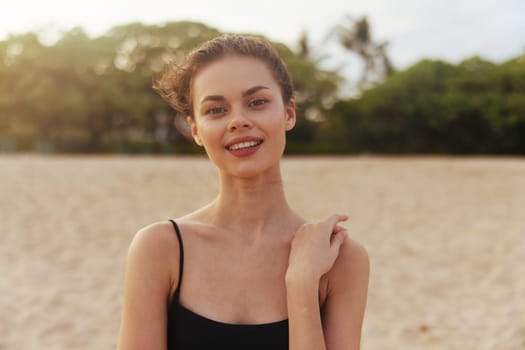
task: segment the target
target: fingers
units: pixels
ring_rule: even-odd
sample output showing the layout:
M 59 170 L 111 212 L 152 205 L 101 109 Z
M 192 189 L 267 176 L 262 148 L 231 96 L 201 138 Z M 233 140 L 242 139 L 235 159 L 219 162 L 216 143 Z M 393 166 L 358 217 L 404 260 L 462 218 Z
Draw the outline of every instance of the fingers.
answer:
M 335 232 L 336 227 L 339 227 L 335 225 L 339 222 L 345 221 L 349 218 L 348 217 L 347 215 L 337 214 L 332 214 L 323 220 L 322 222 L 331 228 L 332 228 L 332 231 L 330 232 Z
M 330 247 L 338 251 L 340 247 L 343 243 L 347 237 L 347 233 L 346 228 L 338 225 L 337 223 L 345 221 L 349 218 L 347 215 L 338 214 L 334 214 L 327 217 L 323 222 L 329 228 L 330 236 Z
M 347 232 L 346 230 L 342 230 L 338 232 L 333 234 L 331 238 L 330 247 L 336 250 L 337 251 L 339 251 L 340 246 L 343 244 L 347 237 Z
M 341 226 L 337 225 L 335 226 L 334 227 L 332 231 L 332 233 L 337 233 L 343 230 L 345 230 L 347 229 Z

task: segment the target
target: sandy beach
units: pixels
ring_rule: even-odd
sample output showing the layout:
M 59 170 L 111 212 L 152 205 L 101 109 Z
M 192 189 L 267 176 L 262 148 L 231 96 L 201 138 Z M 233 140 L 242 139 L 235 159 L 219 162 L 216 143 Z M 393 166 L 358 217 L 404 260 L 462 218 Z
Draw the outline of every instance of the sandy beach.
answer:
M 283 177 L 291 205 L 307 218 L 316 219 L 333 212 L 348 213 L 351 220 L 345 224 L 351 236 L 367 248 L 371 261 L 370 291 L 363 332 L 362 350 L 454 349 L 463 350 L 525 350 L 525 158 L 373 157 L 352 157 L 284 158 Z M 125 261 L 128 246 L 135 232 L 149 223 L 181 216 L 212 200 L 217 192 L 217 175 L 214 166 L 206 158 L 166 157 L 0 155 L 0 350 L 114 349 L 120 322 Z

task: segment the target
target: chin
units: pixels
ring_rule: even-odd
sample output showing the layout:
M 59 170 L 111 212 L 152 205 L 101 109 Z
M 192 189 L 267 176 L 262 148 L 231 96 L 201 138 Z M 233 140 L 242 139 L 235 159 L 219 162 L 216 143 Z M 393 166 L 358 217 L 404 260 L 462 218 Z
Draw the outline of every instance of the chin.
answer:
M 248 165 L 250 166 L 242 166 L 238 167 L 231 172 L 231 174 L 237 177 L 249 179 L 250 178 L 255 178 L 259 176 L 268 174 L 269 173 L 273 173 L 272 168 L 276 168 L 274 166 Z
M 247 162 L 243 164 L 237 164 L 227 169 L 221 169 L 227 175 L 231 175 L 238 178 L 249 179 L 253 178 L 254 179 L 261 176 L 266 177 L 272 177 L 280 175 L 280 160 L 266 163 L 258 161 L 256 162 Z

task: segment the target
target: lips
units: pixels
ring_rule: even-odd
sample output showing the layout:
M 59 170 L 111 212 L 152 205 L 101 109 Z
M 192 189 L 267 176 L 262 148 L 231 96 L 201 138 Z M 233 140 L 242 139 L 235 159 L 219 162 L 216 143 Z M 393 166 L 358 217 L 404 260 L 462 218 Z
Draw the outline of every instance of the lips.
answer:
M 263 140 L 259 138 L 251 137 L 244 137 L 242 138 L 238 138 L 233 140 L 228 143 L 225 147 L 227 150 L 232 151 L 240 150 L 258 146 L 263 143 Z
M 263 139 L 254 137 L 245 137 L 241 138 L 238 138 L 231 141 L 224 148 L 232 155 L 238 158 L 244 158 L 249 157 L 256 153 L 260 149 L 262 142 L 263 144 Z

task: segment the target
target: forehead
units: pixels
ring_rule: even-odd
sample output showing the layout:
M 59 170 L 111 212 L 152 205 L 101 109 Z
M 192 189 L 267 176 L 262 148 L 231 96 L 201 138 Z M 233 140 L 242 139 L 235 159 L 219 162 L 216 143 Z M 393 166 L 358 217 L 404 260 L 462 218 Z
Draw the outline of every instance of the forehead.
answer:
M 192 86 L 194 101 L 198 101 L 201 97 L 209 95 L 217 95 L 226 96 L 244 91 L 254 86 L 261 85 L 266 86 L 279 92 L 279 86 L 265 62 L 257 58 L 240 56 L 226 56 L 207 65 L 198 72 L 194 78 Z

